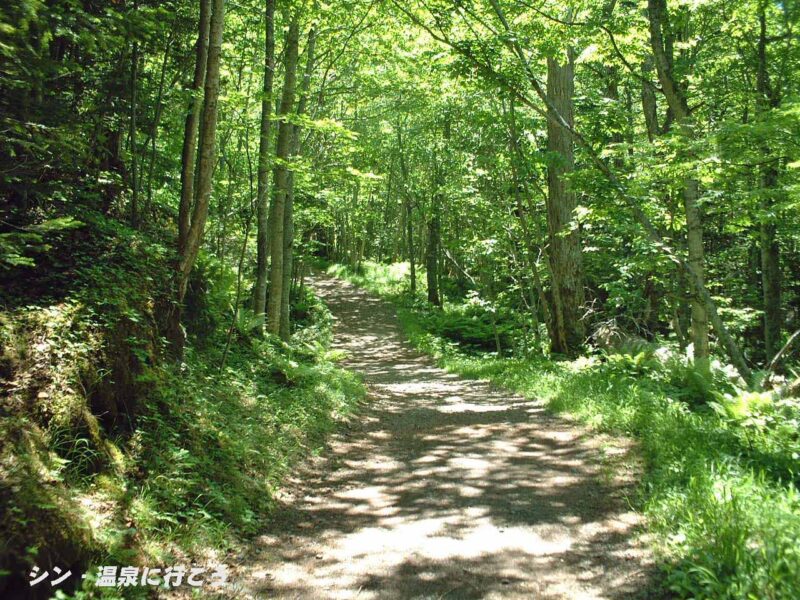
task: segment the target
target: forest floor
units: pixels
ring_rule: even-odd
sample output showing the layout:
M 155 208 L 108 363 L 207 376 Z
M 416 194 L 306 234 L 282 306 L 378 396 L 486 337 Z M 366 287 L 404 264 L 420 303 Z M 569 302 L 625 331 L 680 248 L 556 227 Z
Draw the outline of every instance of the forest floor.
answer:
M 227 596 L 242 598 L 400 599 L 421 598 L 485 599 L 498 598 L 650 598 L 659 596 L 654 583 L 656 569 L 640 526 L 640 517 L 628 504 L 640 471 L 634 447 L 624 440 L 593 434 L 571 422 L 548 414 L 541 405 L 478 381 L 464 379 L 436 367 L 432 359 L 413 350 L 403 336 L 392 305 L 346 282 L 318 274 L 310 282 L 335 316 L 335 346 L 349 355 L 342 365 L 361 374 L 369 390 L 368 402 L 356 424 L 333 439 L 325 455 L 309 461 L 287 486 L 270 529 L 260 536 L 232 570 Z

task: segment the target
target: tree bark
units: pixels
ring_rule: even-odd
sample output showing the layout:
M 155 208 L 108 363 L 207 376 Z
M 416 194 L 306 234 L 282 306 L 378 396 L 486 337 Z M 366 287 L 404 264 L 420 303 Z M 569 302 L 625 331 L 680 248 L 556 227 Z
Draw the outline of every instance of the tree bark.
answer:
M 774 162 L 766 161 L 762 167 L 761 172 L 762 199 L 759 226 L 762 292 L 763 296 L 765 361 L 769 361 L 776 353 L 781 341 L 782 326 L 780 250 L 777 238 L 776 215 L 774 215 L 775 191 L 778 187 L 779 173 Z M 761 2 L 758 10 L 759 26 L 757 84 L 757 105 L 759 112 L 763 113 L 780 105 L 780 99 L 771 87 L 768 74 L 767 35 L 765 3 Z M 764 157 L 769 157 L 772 152 L 766 143 L 763 148 Z
M 416 295 L 416 260 L 414 247 L 413 224 L 412 220 L 413 216 L 413 208 L 411 192 L 408 188 L 409 184 L 408 179 L 408 172 L 402 135 L 400 126 L 398 126 L 397 133 L 400 165 L 404 196 L 403 201 L 404 205 L 406 232 L 405 230 L 407 256 L 409 261 L 410 269 L 410 292 L 412 296 Z
M 165 86 L 167 67 L 174 36 L 172 30 L 166 42 L 160 71 L 155 110 L 150 135 L 150 151 L 147 180 L 147 204 L 142 210 L 146 214 L 152 211 L 152 200 L 153 178 L 157 145 L 156 147 L 159 126 L 163 111 L 163 99 Z
M 441 195 L 437 192 L 433 197 L 433 201 L 431 209 L 431 216 L 427 223 L 428 233 L 428 242 L 426 250 L 426 264 L 427 294 L 428 302 L 436 306 L 442 305 L 439 289 L 439 249 L 441 241 Z
M 130 76 L 130 106 L 129 129 L 129 144 L 131 156 L 131 185 L 130 224 L 132 228 L 137 228 L 139 224 L 139 176 L 137 152 L 137 105 L 138 99 L 137 95 L 139 60 L 139 46 L 138 41 L 134 40 L 132 46 Z M 138 2 L 134 0 L 133 7 L 135 13 L 138 9 Z
M 172 340 L 174 353 L 178 356 L 182 355 L 184 340 L 180 326 L 180 307 L 185 297 L 190 273 L 198 255 L 205 227 L 212 188 L 212 180 L 215 163 L 215 143 L 217 120 L 221 55 L 224 25 L 224 0 L 212 0 L 206 68 L 201 126 L 201 133 L 199 141 L 199 159 L 197 169 L 197 181 L 196 198 L 189 223 L 183 248 L 179 248 L 179 260 L 177 272 L 177 299 L 171 330 L 174 336 Z M 198 61 L 201 54 L 198 50 Z
M 253 311 L 257 315 L 265 315 L 267 298 L 268 264 L 269 249 L 268 240 L 269 188 L 268 184 L 271 140 L 271 124 L 275 63 L 275 43 L 274 24 L 275 0 L 266 0 L 265 9 L 266 30 L 265 35 L 265 61 L 262 94 L 259 155 L 258 164 L 257 203 L 257 264 Z
M 200 112 L 203 102 L 202 92 L 205 84 L 210 31 L 211 9 L 211 0 L 200 0 L 199 34 L 196 44 L 196 60 L 193 81 L 191 87 L 191 98 L 185 121 L 182 155 L 181 184 L 181 193 L 179 205 L 178 226 L 178 255 L 183 255 L 190 225 L 191 213 L 194 202 L 194 188 L 195 168 Z
M 553 352 L 573 356 L 584 342 L 585 330 L 581 317 L 581 308 L 584 302 L 582 256 L 579 230 L 572 225 L 573 214 L 577 204 L 575 194 L 569 189 L 570 185 L 564 178 L 574 171 L 573 141 L 569 130 L 553 120 L 548 120 L 548 137 L 547 148 L 551 156 L 548 166 L 548 186 L 547 209 L 554 320 L 551 338 L 551 348 Z M 568 51 L 566 61 L 563 65 L 553 58 L 547 59 L 547 94 L 551 103 L 569 126 L 573 126 L 574 69 L 572 55 Z
M 285 211 L 284 240 L 283 294 L 281 304 L 281 316 L 280 337 L 285 340 L 289 340 L 291 327 L 290 318 L 290 307 L 292 282 L 294 269 L 294 222 L 293 218 L 294 210 L 294 171 L 290 169 L 288 173 L 288 188 Z M 306 48 L 306 63 L 300 89 L 300 95 L 296 111 L 298 116 L 306 113 L 309 95 L 311 79 L 315 65 L 316 26 L 312 25 L 308 37 Z M 290 152 L 291 157 L 297 156 L 300 151 L 300 125 L 293 125 Z
M 682 133 L 687 141 L 693 134 L 693 125 L 684 87 L 675 79 L 673 71 L 673 36 L 670 30 L 666 0 L 648 0 L 648 14 L 651 46 L 660 83 L 670 109 L 675 116 Z M 688 263 L 693 273 L 696 285 L 705 289 L 704 270 L 703 222 L 699 204 L 699 181 L 688 174 L 684 179 L 683 200 L 687 232 Z M 707 366 L 710 354 L 709 345 L 709 317 L 705 300 L 694 292 L 691 301 L 693 351 L 695 362 L 701 366 Z
M 281 310 L 283 295 L 289 291 L 284 289 L 284 259 L 286 202 L 289 186 L 289 167 L 288 162 L 291 149 L 292 124 L 286 120 L 294 109 L 299 38 L 299 19 L 295 17 L 290 25 L 286 39 L 285 74 L 279 113 L 281 120 L 279 125 L 276 152 L 277 159 L 273 177 L 275 189 L 270 210 L 270 229 L 269 233 L 270 251 L 269 296 L 267 306 L 267 332 L 279 336 L 281 323 Z

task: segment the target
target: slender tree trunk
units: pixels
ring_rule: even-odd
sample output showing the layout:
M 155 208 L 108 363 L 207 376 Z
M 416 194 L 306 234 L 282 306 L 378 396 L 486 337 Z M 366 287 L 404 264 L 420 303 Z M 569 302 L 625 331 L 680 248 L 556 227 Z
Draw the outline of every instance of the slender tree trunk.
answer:
M 581 241 L 578 229 L 572 226 L 573 214 L 577 204 L 575 194 L 569 189 L 570 185 L 564 178 L 574 171 L 573 141 L 570 131 L 553 120 L 548 120 L 548 150 L 553 157 L 548 167 L 548 189 L 547 208 L 554 321 L 551 338 L 551 348 L 553 352 L 573 356 L 584 342 L 585 332 L 581 311 L 584 300 Z M 569 51 L 566 61 L 563 65 L 553 58 L 547 58 L 547 94 L 552 104 L 569 126 L 573 124 L 574 68 L 571 53 Z
M 442 306 L 439 285 L 439 260 L 441 241 L 441 217 L 445 180 L 445 163 L 450 141 L 450 121 L 448 116 L 443 127 L 443 151 L 436 162 L 435 169 L 435 182 L 436 190 L 432 197 L 430 216 L 427 223 L 428 237 L 428 243 L 426 249 L 426 272 L 428 301 L 435 306 Z
M 414 248 L 413 223 L 413 209 L 411 192 L 408 188 L 409 183 L 408 178 L 408 171 L 405 156 L 402 133 L 399 125 L 397 131 L 400 165 L 404 196 L 403 201 L 404 202 L 406 246 L 410 269 L 410 292 L 413 298 L 416 294 L 416 260 Z
M 290 319 L 291 286 L 294 268 L 294 222 L 293 218 L 294 208 L 294 170 L 289 170 L 288 175 L 288 188 L 285 211 L 284 240 L 283 296 L 281 300 L 281 316 L 280 335 L 282 339 L 289 340 L 291 326 Z M 306 113 L 310 89 L 311 79 L 315 65 L 316 27 L 312 24 L 306 47 L 306 64 L 300 88 L 300 96 L 296 111 L 298 116 Z M 297 156 L 300 152 L 300 125 L 292 125 L 290 156 Z
M 215 163 L 215 143 L 217 120 L 221 55 L 224 25 L 224 0 L 212 0 L 204 89 L 201 131 L 199 142 L 199 159 L 197 169 L 196 201 L 192 210 L 184 245 L 180 250 L 177 277 L 177 301 L 173 325 L 170 329 L 177 336 L 172 339 L 174 353 L 178 356 L 182 355 L 184 339 L 180 331 L 180 307 L 185 297 L 190 274 L 199 252 L 205 227 L 212 188 L 212 180 Z
M 196 60 L 193 80 L 191 88 L 191 98 L 185 121 L 182 155 L 181 184 L 181 193 L 179 205 L 178 226 L 178 250 L 180 256 L 184 253 L 191 220 L 191 213 L 194 202 L 194 191 L 195 169 L 200 113 L 203 103 L 203 91 L 205 83 L 210 30 L 211 10 L 211 0 L 200 0 L 199 32 L 196 47 Z
M 168 61 L 174 37 L 172 30 L 166 42 L 160 71 L 158 88 L 154 116 L 150 134 L 150 143 L 151 147 L 150 152 L 147 179 L 147 204 L 142 211 L 146 214 L 152 210 L 152 201 L 153 177 L 156 153 L 156 145 L 159 126 L 163 111 L 163 99 Z
M 135 39 L 132 46 L 130 76 L 130 106 L 129 129 L 129 144 L 131 156 L 131 185 L 130 226 L 136 228 L 139 224 L 139 175 L 137 149 L 137 107 L 138 99 L 137 95 L 139 60 L 139 44 Z M 138 2 L 134 0 L 133 7 L 135 13 L 138 9 Z
M 253 310 L 256 315 L 262 315 L 266 312 L 269 250 L 268 239 L 269 189 L 268 185 L 271 132 L 271 120 L 273 100 L 273 88 L 275 65 L 275 43 L 274 24 L 275 0 L 266 0 L 265 11 L 266 26 L 265 41 L 265 62 L 262 95 L 257 195 L 257 258 L 256 281 Z
M 781 342 L 781 333 L 782 327 L 780 249 L 777 238 L 774 192 L 778 187 L 779 172 L 774 162 L 765 162 L 761 170 L 762 195 L 759 228 L 762 290 L 763 296 L 765 361 L 770 361 L 777 352 Z M 761 113 L 777 107 L 781 103 L 778 96 L 771 87 L 767 67 L 768 63 L 767 50 L 767 29 L 765 3 L 760 2 L 758 14 L 760 30 L 757 49 L 758 55 L 757 84 L 757 106 Z M 768 145 L 764 145 L 763 152 L 765 157 L 770 157 L 771 151 Z
M 428 242 L 426 250 L 426 266 L 427 292 L 428 302 L 436 306 L 442 305 L 439 289 L 439 249 L 441 241 L 441 195 L 438 191 L 433 197 L 433 204 L 431 208 L 431 217 L 428 221 Z
M 641 97 L 641 101 L 642 109 L 645 121 L 645 125 L 648 138 L 651 143 L 655 140 L 659 132 L 659 128 L 656 95 L 653 86 L 648 79 L 642 82 Z M 642 72 L 643 78 L 648 78 L 653 69 L 652 58 L 648 58 L 642 66 Z
M 648 12 L 651 46 L 660 83 L 670 109 L 675 116 L 685 138 L 690 140 L 693 133 L 693 126 L 684 87 L 675 79 L 672 68 L 673 60 L 672 55 L 673 37 L 669 24 L 666 0 L 648 0 Z M 698 205 L 699 195 L 699 182 L 692 175 L 687 175 L 684 180 L 683 201 L 686 218 L 688 261 L 696 286 L 705 290 L 704 269 L 703 226 L 701 212 Z M 707 369 L 710 354 L 709 345 L 709 317 L 705 299 L 693 292 L 691 304 L 692 324 L 692 338 L 695 363 Z
M 289 293 L 284 288 L 284 260 L 286 203 L 289 186 L 289 170 L 288 161 L 290 156 L 293 125 L 286 120 L 294 108 L 296 85 L 296 74 L 298 57 L 299 31 L 298 17 L 295 17 L 290 25 L 286 40 L 285 75 L 279 114 L 282 120 L 279 125 L 276 152 L 277 161 L 273 177 L 275 189 L 270 212 L 270 228 L 269 235 L 271 264 L 269 278 L 270 291 L 267 306 L 267 331 L 275 335 L 280 335 L 282 301 L 284 293 Z

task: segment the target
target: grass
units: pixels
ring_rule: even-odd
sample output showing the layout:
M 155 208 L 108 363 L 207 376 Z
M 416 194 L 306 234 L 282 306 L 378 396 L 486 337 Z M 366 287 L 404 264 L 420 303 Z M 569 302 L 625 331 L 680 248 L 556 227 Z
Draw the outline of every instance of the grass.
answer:
M 255 334 L 252 319 L 239 318 L 225 366 L 221 368 L 236 277 L 210 257 L 201 258 L 193 285 L 205 291 L 186 314 L 190 342 L 181 365 L 165 359 L 156 324 L 157 309 L 170 273 L 167 251 L 152 239 L 99 217 L 88 236 L 69 241 L 69 248 L 53 248 L 54 256 L 65 256 L 64 273 L 42 268 L 39 290 L 57 289 L 58 296 L 7 294 L 0 316 L 0 377 L 11 392 L 0 404 L 0 596 L 27 589 L 30 567 L 57 565 L 90 575 L 79 590 L 67 590 L 76 598 L 119 597 L 121 590 L 92 587 L 97 565 L 158 565 L 220 562 L 269 521 L 276 489 L 300 458 L 322 451 L 328 434 L 353 415 L 365 391 L 358 377 L 336 366 L 337 355 L 330 350 L 332 319 L 326 307 L 306 290 L 293 307 L 297 330 L 289 344 Z M 145 596 L 146 588 L 123 590 L 126 597 Z M 51 285 L 53 276 L 70 281 L 70 287 Z
M 762 398 L 735 389 L 718 369 L 710 382 L 679 357 L 660 359 L 651 351 L 637 355 L 588 356 L 572 361 L 552 361 L 542 357 L 517 358 L 477 352 L 453 341 L 452 335 L 442 335 L 442 323 L 457 322 L 462 310 L 449 303 L 439 312 L 405 294 L 404 268 L 365 263 L 359 275 L 339 264 L 328 270 L 397 303 L 400 319 L 413 345 L 435 357 L 444 368 L 466 377 L 486 379 L 544 404 L 552 411 L 569 414 L 598 431 L 628 435 L 638 440 L 646 469 L 639 487 L 637 500 L 655 540 L 655 549 L 666 572 L 666 585 L 681 597 L 719 599 L 800 599 L 800 500 L 797 487 L 800 480 L 799 401 Z

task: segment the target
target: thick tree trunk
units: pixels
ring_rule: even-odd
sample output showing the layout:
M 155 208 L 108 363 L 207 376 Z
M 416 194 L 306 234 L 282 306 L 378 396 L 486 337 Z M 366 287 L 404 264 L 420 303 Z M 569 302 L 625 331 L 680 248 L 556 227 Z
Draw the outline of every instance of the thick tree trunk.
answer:
M 284 288 L 284 260 L 286 203 L 289 186 L 289 173 L 288 162 L 291 149 L 291 140 L 293 127 L 286 119 L 294 109 L 299 38 L 299 24 L 296 16 L 289 27 L 286 40 L 285 74 L 279 113 L 282 120 L 279 125 L 276 152 L 277 161 L 273 177 L 275 190 L 270 211 L 270 228 L 269 235 L 271 264 L 269 278 L 270 291 L 267 306 L 267 331 L 275 335 L 280 335 L 282 301 L 284 293 L 289 293 Z
M 666 0 L 648 0 L 648 12 L 651 46 L 660 83 L 668 104 L 687 140 L 693 135 L 693 125 L 684 88 L 675 78 L 673 73 L 672 42 L 673 37 L 669 27 Z M 688 262 L 694 277 L 695 285 L 705 289 L 704 275 L 703 222 L 698 204 L 699 194 L 699 181 L 688 174 L 684 181 L 683 200 L 686 219 L 688 255 Z M 705 299 L 693 292 L 691 305 L 692 321 L 692 338 L 695 361 L 702 366 L 707 366 L 710 354 L 709 349 L 709 317 Z
M 579 230 L 571 225 L 577 203 L 575 195 L 569 188 L 570 184 L 564 178 L 574 171 L 573 140 L 569 130 L 550 118 L 548 122 L 548 151 L 551 155 L 551 161 L 548 167 L 548 184 L 547 215 L 550 250 L 549 254 L 552 279 L 553 315 L 554 319 L 551 338 L 551 348 L 553 352 L 573 356 L 584 342 L 585 330 L 580 311 L 584 301 L 581 243 Z M 563 65 L 551 57 L 547 62 L 547 94 L 550 101 L 569 126 L 573 126 L 573 110 L 574 76 L 573 62 L 571 54 Z
M 266 0 L 265 11 L 266 24 L 265 43 L 265 61 L 262 94 L 260 137 L 257 185 L 257 258 L 256 281 L 253 310 L 256 315 L 264 315 L 266 311 L 269 249 L 268 242 L 269 188 L 268 184 L 271 141 L 271 122 L 273 99 L 273 88 L 275 65 L 275 48 L 274 25 L 275 0 Z
M 202 92 L 205 84 L 210 30 L 211 10 L 211 0 L 200 0 L 199 32 L 196 47 L 196 60 L 193 80 L 191 88 L 191 98 L 185 121 L 182 155 L 181 184 L 181 193 L 179 205 L 178 226 L 178 252 L 180 256 L 184 253 L 189 229 L 192 209 L 194 202 L 194 189 L 195 167 L 200 113 L 203 102 Z

